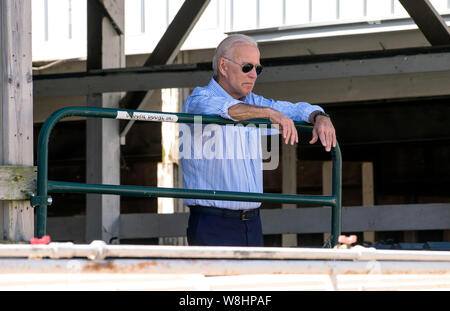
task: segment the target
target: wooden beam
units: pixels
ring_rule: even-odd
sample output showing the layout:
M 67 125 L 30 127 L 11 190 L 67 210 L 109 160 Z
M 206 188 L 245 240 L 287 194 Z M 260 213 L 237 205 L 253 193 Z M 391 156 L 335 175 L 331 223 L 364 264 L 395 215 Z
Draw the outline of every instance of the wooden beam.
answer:
M 171 64 L 175 59 L 185 41 L 209 4 L 211 0 L 192 0 L 190 1 L 185 1 L 151 54 L 144 64 L 145 67 L 160 65 Z M 152 94 L 152 90 L 147 89 L 138 91 L 128 92 L 121 101 L 121 107 L 141 110 Z M 135 121 L 130 119 L 121 132 L 121 139 L 123 145 L 125 142 L 125 138 Z
M 412 79 L 406 74 L 419 74 L 438 73 L 447 74 L 450 70 L 450 52 L 443 48 L 428 48 L 424 49 L 402 49 L 386 52 L 338 54 L 316 57 L 304 57 L 268 59 L 260 61 L 264 64 L 264 72 L 258 79 L 257 85 L 269 83 L 303 81 L 303 83 L 310 81 L 332 79 L 385 76 Z M 174 65 L 165 65 L 142 68 L 129 68 L 91 71 L 84 73 L 77 73 L 46 75 L 34 76 L 34 97 L 79 96 L 95 93 L 133 91 L 167 88 L 188 88 L 207 84 L 212 75 L 211 63 L 200 63 L 198 64 Z
M 169 26 L 147 60 L 144 64 L 145 67 L 157 65 L 169 64 L 173 62 L 183 44 L 209 4 L 211 0 L 190 0 L 184 2 Z
M 431 45 L 450 45 L 450 30 L 445 21 L 439 14 L 429 0 L 399 0 L 400 2 L 419 28 Z
M 95 0 L 100 4 L 104 14 L 109 20 L 114 29 L 116 30 L 118 35 L 125 35 L 124 5 L 124 1 L 120 0 Z
M 440 204 L 418 204 L 363 206 L 343 207 L 342 214 L 342 233 L 351 232 L 376 231 L 432 230 L 441 230 L 450 229 L 450 203 Z M 317 208 L 279 209 L 262 209 L 261 214 L 264 234 L 280 234 L 293 232 L 303 234 L 330 232 L 331 226 L 331 208 Z M 143 214 L 122 214 L 120 218 L 120 239 L 185 236 L 189 213 L 162 214 L 150 213 Z M 48 232 L 56 240 L 83 240 L 83 215 L 74 217 L 49 217 L 48 222 Z
M 31 27 L 31 0 L 5 0 L 0 2 L 0 165 L 15 166 L 33 166 L 33 119 L 32 78 Z M 34 214 L 29 201 L 0 201 L 0 239 L 19 241 L 28 241 L 34 236 Z

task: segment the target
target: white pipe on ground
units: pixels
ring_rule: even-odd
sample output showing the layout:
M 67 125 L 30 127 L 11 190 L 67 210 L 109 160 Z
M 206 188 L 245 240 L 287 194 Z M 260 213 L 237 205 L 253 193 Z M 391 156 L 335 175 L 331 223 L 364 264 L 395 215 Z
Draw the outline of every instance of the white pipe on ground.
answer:
M 186 246 L 107 245 L 102 241 L 95 241 L 90 244 L 52 243 L 44 245 L 6 244 L 0 246 L 0 258 L 8 258 L 12 257 L 23 258 L 68 258 L 79 257 L 91 259 L 120 258 L 195 258 L 200 259 L 204 258 L 227 259 L 288 259 L 311 260 L 336 260 L 381 261 L 450 261 L 450 251 L 418 251 L 396 250 L 377 250 L 373 248 L 366 248 L 358 246 L 348 249 L 283 248 L 275 247 L 210 247 Z

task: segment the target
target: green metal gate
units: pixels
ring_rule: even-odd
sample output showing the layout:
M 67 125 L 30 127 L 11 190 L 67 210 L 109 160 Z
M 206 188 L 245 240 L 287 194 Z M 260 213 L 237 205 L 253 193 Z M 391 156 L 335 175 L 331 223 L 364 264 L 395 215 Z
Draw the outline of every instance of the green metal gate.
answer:
M 255 119 L 236 122 L 216 116 L 179 113 L 166 113 L 146 111 L 85 107 L 67 107 L 54 112 L 43 125 L 39 134 L 37 166 L 37 194 L 30 197 L 31 205 L 37 207 L 37 218 L 36 233 L 39 238 L 46 234 L 47 218 L 47 206 L 51 204 L 49 193 L 89 193 L 149 197 L 191 198 L 235 201 L 266 202 L 292 204 L 305 204 L 319 206 L 330 206 L 332 214 L 331 235 L 325 247 L 334 247 L 338 242 L 338 238 L 341 232 L 341 205 L 342 179 L 341 174 L 342 166 L 341 153 L 338 143 L 331 151 L 333 167 L 332 172 L 332 195 L 299 195 L 239 192 L 207 190 L 197 190 L 187 189 L 115 185 L 74 183 L 48 180 L 48 145 L 51 132 L 57 122 L 64 118 L 73 116 L 103 118 L 137 120 L 161 122 L 194 123 L 194 117 L 201 117 L 202 124 L 216 124 L 220 125 L 237 124 L 247 125 L 249 124 L 271 126 L 271 121 L 264 119 Z M 302 132 L 312 132 L 313 125 L 296 122 L 295 127 Z

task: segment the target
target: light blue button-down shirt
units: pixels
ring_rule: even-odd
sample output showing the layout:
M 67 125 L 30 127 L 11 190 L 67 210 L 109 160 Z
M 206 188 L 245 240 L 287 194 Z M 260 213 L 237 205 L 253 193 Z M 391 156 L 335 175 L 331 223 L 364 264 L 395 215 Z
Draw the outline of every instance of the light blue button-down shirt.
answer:
M 263 193 L 263 174 L 261 140 L 262 130 L 255 127 L 206 125 L 201 126 L 190 124 L 180 128 L 180 149 L 183 178 L 183 187 L 189 189 L 214 190 Z M 228 109 L 235 104 L 243 103 L 260 107 L 269 107 L 279 111 L 295 121 L 308 122 L 309 115 L 314 111 L 318 110 L 323 111 L 322 107 L 304 102 L 293 103 L 284 101 L 275 101 L 252 93 L 241 100 L 235 99 L 230 95 L 212 78 L 206 87 L 197 87 L 187 99 L 183 109 L 184 113 L 211 115 L 216 115 L 233 120 L 228 113 Z M 231 209 L 250 209 L 259 207 L 262 203 L 256 202 L 246 202 L 194 199 L 185 199 L 184 204 L 192 205 L 212 206 Z M 183 139 L 183 135 L 192 135 L 190 140 Z

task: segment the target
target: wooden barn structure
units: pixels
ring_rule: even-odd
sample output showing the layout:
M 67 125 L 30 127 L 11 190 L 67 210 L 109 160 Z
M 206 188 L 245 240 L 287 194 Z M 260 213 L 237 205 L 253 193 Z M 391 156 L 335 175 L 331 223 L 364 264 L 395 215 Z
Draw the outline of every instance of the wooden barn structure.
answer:
M 408 30 L 376 32 L 369 29 L 387 26 L 385 21 L 344 23 L 339 26 L 340 36 L 283 40 L 270 40 L 271 36 L 311 32 L 328 27 L 324 24 L 240 31 L 259 40 L 263 66 L 267 69 L 258 81 L 255 92 L 268 97 L 319 104 L 331 115 L 336 128 L 343 158 L 342 176 L 342 233 L 358 235 L 359 244 L 384 248 L 446 250 L 450 241 L 450 104 L 450 35 L 445 16 L 439 15 L 428 0 L 399 0 L 412 18 L 390 21 L 389 27 L 411 23 L 418 25 Z M 206 84 L 210 78 L 213 49 L 181 50 L 183 44 L 210 2 L 206 0 L 186 0 L 151 54 L 125 55 L 124 0 L 87 0 L 87 59 L 62 61 L 53 64 L 32 62 L 31 0 L 5 0 L 0 2 L 0 121 L 0 214 L 1 240 L 20 243 L 29 242 L 35 235 L 35 210 L 29 203 L 36 190 L 37 138 L 43 123 L 53 111 L 70 106 L 80 106 L 178 112 L 193 87 Z M 100 184 L 181 187 L 180 169 L 173 143 L 177 134 L 176 126 L 167 124 L 72 117 L 55 127 L 49 151 L 49 179 Z M 48 207 L 47 233 L 56 241 L 69 241 L 80 244 L 101 240 L 108 244 L 183 245 L 188 214 L 181 200 L 169 198 L 141 198 L 110 195 L 52 193 L 52 203 Z M 329 156 L 318 145 L 308 146 L 306 136 L 297 147 L 281 146 L 280 164 L 277 169 L 264 172 L 264 193 L 286 193 L 331 194 L 331 164 Z M 264 203 L 262 207 L 270 216 L 263 220 L 266 247 L 319 247 L 326 241 L 330 231 L 330 208 Z M 346 30 L 364 28 L 364 32 L 345 35 Z M 289 254 L 291 259 L 302 258 L 299 254 Z

